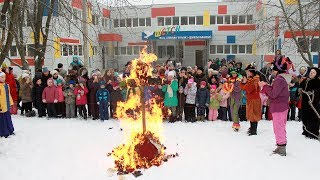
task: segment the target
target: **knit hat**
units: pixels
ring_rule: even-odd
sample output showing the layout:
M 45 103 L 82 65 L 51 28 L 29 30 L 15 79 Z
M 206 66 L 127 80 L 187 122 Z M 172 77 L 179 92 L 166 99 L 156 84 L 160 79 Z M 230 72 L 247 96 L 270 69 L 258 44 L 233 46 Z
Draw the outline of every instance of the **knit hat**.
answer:
M 202 86 L 206 86 L 207 83 L 205 81 L 201 81 L 200 85 Z
M 69 80 L 69 84 L 73 84 L 74 86 L 75 82 L 74 80 L 73 80 Z
M 211 90 L 216 90 L 217 86 L 216 88 L 216 85 L 212 85 L 210 86 Z
M 46 67 L 45 66 L 42 70 L 43 73 L 49 72 L 49 69 Z
M 173 71 L 169 71 L 168 74 L 168 76 L 170 76 L 174 77 L 175 76 L 175 72 Z
M 103 80 L 102 79 L 99 83 L 100 86 L 105 85 L 107 83 Z
M 119 84 L 118 82 L 112 82 L 111 85 L 112 83 L 112 87 L 116 87 L 120 85 Z
M 62 68 L 63 66 L 62 62 L 61 64 L 60 62 L 58 65 L 58 68 Z
M 56 84 L 62 84 L 64 82 L 62 80 L 58 78 L 57 80 L 56 78 Z
M 194 79 L 192 78 L 191 77 L 188 81 L 188 84 L 193 84 L 194 83 Z
M 58 71 L 56 70 L 52 70 L 51 73 L 52 77 L 54 74 L 58 74 Z
M 192 67 L 190 66 L 188 66 L 187 69 L 192 69 Z

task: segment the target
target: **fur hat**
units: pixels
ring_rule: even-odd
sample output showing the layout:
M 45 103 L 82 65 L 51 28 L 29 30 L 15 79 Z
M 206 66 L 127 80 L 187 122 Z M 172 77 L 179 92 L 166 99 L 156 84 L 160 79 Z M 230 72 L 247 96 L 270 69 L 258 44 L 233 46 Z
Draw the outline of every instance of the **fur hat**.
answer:
M 169 71 L 168 73 L 168 77 L 169 76 L 175 77 L 175 71 Z

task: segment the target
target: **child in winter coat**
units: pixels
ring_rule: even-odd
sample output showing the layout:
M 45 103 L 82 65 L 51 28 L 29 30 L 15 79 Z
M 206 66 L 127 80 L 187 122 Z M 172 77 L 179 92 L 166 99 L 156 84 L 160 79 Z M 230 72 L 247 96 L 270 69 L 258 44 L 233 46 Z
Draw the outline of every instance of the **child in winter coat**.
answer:
M 44 90 L 42 94 L 42 101 L 44 104 L 45 102 L 47 106 L 48 118 L 55 118 L 57 115 L 55 107 L 55 104 L 58 103 L 58 97 L 59 97 L 57 88 L 54 85 L 54 83 L 52 78 L 49 78 L 47 81 L 47 86 Z
M 64 94 L 65 99 L 66 113 L 66 118 L 74 118 L 76 117 L 76 113 L 75 102 L 76 97 L 74 93 L 75 88 L 74 85 L 75 82 L 72 80 L 69 81 L 69 86 L 65 89 L 63 94 Z
M 196 96 L 197 116 L 197 120 L 200 121 L 204 121 L 205 117 L 205 115 L 206 107 L 209 106 L 210 98 L 210 94 L 208 89 L 207 88 L 207 83 L 205 81 L 201 81 L 200 83 L 200 87 L 197 91 Z
M 188 82 L 188 83 L 184 90 L 184 94 L 186 95 L 186 102 L 184 108 L 185 116 L 185 120 L 188 122 L 194 122 L 196 121 L 195 116 L 195 104 L 196 98 L 197 88 L 196 84 L 193 79 L 189 79 Z
M 9 85 L 5 83 L 6 79 L 6 74 L 2 72 L 0 72 L 0 137 L 4 137 L 6 138 L 9 136 L 14 134 L 14 129 L 11 117 L 10 110 L 10 106 L 14 105 L 13 104 L 13 101 L 10 94 L 10 90 Z
M 211 85 L 210 90 L 210 96 L 209 111 L 208 120 L 210 121 L 214 121 L 216 120 L 218 116 L 218 112 L 220 105 L 220 103 L 222 99 L 222 97 L 217 91 L 216 85 Z
M 66 112 L 64 96 L 63 91 L 64 91 L 63 86 L 63 81 L 59 79 L 56 80 L 57 85 L 58 97 L 58 103 L 56 103 L 56 105 L 57 117 L 61 118 L 66 116 L 65 114 Z
M 110 95 L 108 90 L 107 90 L 105 85 L 107 84 L 103 80 L 99 82 L 100 86 L 100 89 L 97 91 L 96 96 L 97 104 L 99 105 L 100 121 L 109 120 L 109 116 L 108 107 L 110 103 Z
M 112 85 L 113 89 L 110 94 L 111 98 L 111 106 L 113 114 L 113 117 L 116 118 L 118 118 L 114 115 L 116 114 L 116 109 L 118 102 L 119 102 L 123 101 L 121 91 L 119 87 L 119 83 L 117 82 L 112 82 Z
M 86 121 L 87 117 L 87 108 L 86 110 L 87 98 L 88 90 L 86 86 L 85 87 L 85 83 L 82 79 L 80 82 L 79 80 L 79 86 L 75 88 L 74 93 L 76 97 L 76 106 L 78 107 L 79 115 L 85 119 Z
M 29 74 L 24 73 L 23 75 L 22 73 L 22 78 L 20 86 L 21 94 L 22 107 L 21 108 L 21 115 L 23 115 L 25 111 L 25 113 L 27 113 L 31 111 L 32 111 L 32 82 L 31 82 Z
M 44 90 L 44 85 L 43 87 L 42 81 L 40 77 L 35 77 L 33 81 L 34 87 L 33 85 L 32 92 L 32 99 L 34 107 L 38 110 L 38 117 L 41 117 L 39 118 L 46 116 L 46 112 L 45 105 L 42 101 L 42 94 Z
M 230 97 L 230 93 L 226 92 L 222 89 L 222 84 L 221 84 L 217 91 L 218 91 L 218 93 L 222 96 L 222 100 L 220 102 L 219 115 L 219 119 L 224 120 L 222 121 L 227 121 L 227 114 L 228 98 Z

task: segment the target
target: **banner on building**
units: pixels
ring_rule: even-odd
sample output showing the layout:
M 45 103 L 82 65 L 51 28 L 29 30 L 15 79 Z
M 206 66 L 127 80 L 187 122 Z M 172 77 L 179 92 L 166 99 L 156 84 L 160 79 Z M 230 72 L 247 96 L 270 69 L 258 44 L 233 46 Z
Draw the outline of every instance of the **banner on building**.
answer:
M 144 31 L 146 32 L 142 32 L 142 40 L 146 41 L 151 40 L 191 40 L 208 39 L 206 40 L 212 39 L 213 35 L 213 32 L 211 31 L 163 31 L 160 33 L 154 32 L 150 32 Z

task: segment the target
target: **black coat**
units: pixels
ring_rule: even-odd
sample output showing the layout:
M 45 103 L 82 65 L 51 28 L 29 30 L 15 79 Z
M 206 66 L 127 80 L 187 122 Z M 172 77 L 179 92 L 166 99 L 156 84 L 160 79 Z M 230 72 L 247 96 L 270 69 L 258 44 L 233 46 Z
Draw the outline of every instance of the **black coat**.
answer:
M 206 88 L 200 88 L 197 90 L 196 97 L 196 104 L 198 104 L 200 106 L 206 106 L 204 105 L 209 104 L 210 100 L 210 94 L 208 89 Z
M 43 106 L 42 99 L 42 93 L 44 89 L 44 86 L 40 85 L 41 86 L 37 85 L 34 85 L 32 89 L 32 98 L 33 104 L 36 109 L 39 109 L 39 106 Z
M 207 82 L 207 76 L 206 78 L 205 74 L 201 73 L 203 74 L 198 75 L 200 74 L 196 74 L 194 77 L 194 80 L 197 84 L 197 88 L 201 87 L 200 86 L 201 81 L 203 81 Z
M 99 82 L 93 82 L 93 79 L 90 79 L 88 82 L 88 86 L 89 94 L 88 92 L 89 96 L 89 100 L 88 103 L 91 104 L 97 104 L 96 99 L 96 93 L 99 89 L 100 87 Z

